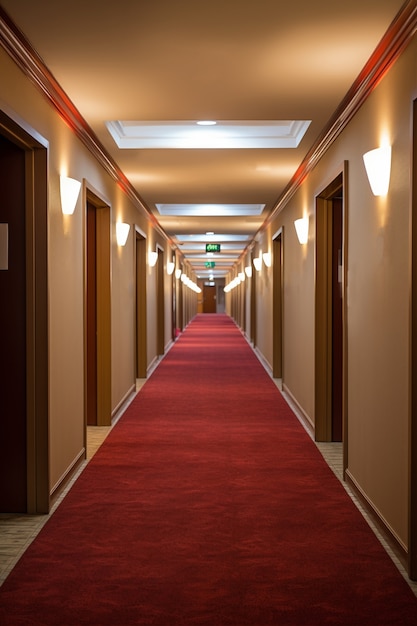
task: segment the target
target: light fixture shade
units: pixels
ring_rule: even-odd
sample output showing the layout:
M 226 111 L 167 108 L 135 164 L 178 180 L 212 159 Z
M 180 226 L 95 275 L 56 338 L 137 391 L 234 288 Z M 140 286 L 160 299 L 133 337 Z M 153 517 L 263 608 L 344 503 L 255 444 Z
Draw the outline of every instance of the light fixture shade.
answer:
M 172 275 L 174 271 L 175 267 L 175 263 L 171 261 L 172 262 L 167 262 L 167 273 L 168 275 Z
M 364 154 L 363 158 L 369 182 L 372 192 L 376 196 L 383 196 L 387 195 L 389 187 L 391 166 L 391 146 L 387 145 L 370 151 Z
M 71 178 L 64 176 L 60 176 L 60 187 L 61 205 L 62 213 L 66 215 L 73 215 L 75 208 L 78 198 L 81 186 L 81 182 Z
M 256 257 L 253 259 L 253 263 L 256 270 L 257 271 L 259 272 L 261 270 L 262 262 L 262 258 L 260 257 Z
M 250 278 L 252 277 L 252 266 L 250 265 L 251 266 L 246 266 L 245 268 L 245 272 L 247 277 Z
M 243 282 L 245 279 L 245 273 L 243 272 L 239 272 L 238 275 L 239 280 L 240 278 L 240 282 Z
M 177 268 L 175 272 L 175 275 L 176 279 L 180 279 L 181 277 L 182 272 L 180 268 Z
M 271 253 L 269 252 L 265 252 L 267 253 L 263 253 L 263 260 L 265 264 L 267 267 L 271 267 L 272 261 Z
M 148 263 L 150 267 L 154 267 L 155 266 L 158 259 L 158 252 L 156 251 L 150 251 L 148 254 Z
M 118 222 L 117 224 L 116 222 L 116 238 L 118 246 L 123 246 L 126 244 L 130 229 L 130 225 L 131 224 Z
M 303 218 L 300 218 L 294 221 L 294 224 L 298 239 L 300 244 L 306 244 L 308 241 L 309 219 L 308 216 Z

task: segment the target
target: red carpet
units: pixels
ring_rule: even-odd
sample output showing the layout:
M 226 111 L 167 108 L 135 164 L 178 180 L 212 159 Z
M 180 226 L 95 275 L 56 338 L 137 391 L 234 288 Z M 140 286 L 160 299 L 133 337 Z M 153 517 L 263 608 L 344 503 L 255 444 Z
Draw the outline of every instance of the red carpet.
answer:
M 4 626 L 52 626 L 110 625 L 203 626 L 342 625 L 350 626 L 417 625 L 417 600 L 327 465 L 230 319 L 221 315 L 198 315 L 153 374 L 72 489 L 0 589 L 0 623 Z

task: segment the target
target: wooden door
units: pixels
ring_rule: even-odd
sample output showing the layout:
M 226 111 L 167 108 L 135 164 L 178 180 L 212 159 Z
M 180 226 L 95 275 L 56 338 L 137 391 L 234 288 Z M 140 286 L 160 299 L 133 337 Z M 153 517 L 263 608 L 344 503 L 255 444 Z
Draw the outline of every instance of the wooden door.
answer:
M 156 270 L 157 274 L 157 289 L 156 287 L 157 295 L 157 353 L 159 356 L 164 354 L 165 350 L 165 307 L 164 284 L 164 254 L 162 250 L 158 248 L 158 258 Z
M 204 285 L 203 292 L 203 313 L 216 313 L 216 286 Z
M 86 222 L 86 273 L 85 338 L 85 400 L 86 424 L 91 425 L 107 426 L 111 425 L 111 286 L 110 277 L 111 273 L 110 252 L 110 207 L 92 192 L 87 189 Z
M 97 254 L 96 239 L 96 208 L 89 202 L 87 202 L 87 213 L 86 217 L 87 231 L 87 263 L 86 276 L 87 284 L 86 295 L 87 299 L 86 316 L 87 329 L 86 338 L 86 377 L 87 395 L 86 399 L 87 421 L 87 425 L 97 425 L 97 296 L 97 284 L 96 261 Z
M 27 392 L 26 371 L 27 367 L 26 346 L 26 313 L 27 309 L 26 292 L 26 230 L 25 207 L 25 151 L 4 137 L 0 136 L 0 186 L 1 190 L 0 223 L 4 224 L 2 241 L 6 248 L 2 256 L 6 262 L 0 272 L 0 425 L 1 430 L 0 445 L 0 511 L 18 513 L 27 511 L 27 431 L 26 420 Z
M 146 312 L 147 308 L 146 297 L 146 239 L 136 231 L 136 378 L 147 378 L 147 319 Z
M 282 299 L 282 276 L 283 272 L 282 263 L 282 231 L 273 240 L 273 378 L 282 379 Z
M 342 414 L 343 402 L 343 379 L 342 375 L 343 367 L 343 325 L 342 272 L 342 226 L 343 214 L 342 197 L 340 195 L 332 199 L 332 231 L 331 244 L 332 248 L 331 253 L 332 257 L 331 264 L 331 291 L 332 335 L 331 339 L 332 351 L 332 406 L 331 410 L 332 418 L 332 441 L 342 441 L 343 434 L 342 430 L 343 418 Z
M 340 174 L 316 199 L 316 281 L 315 340 L 315 436 L 317 441 L 342 441 L 345 427 L 344 392 L 345 383 L 344 376 L 344 338 L 343 313 L 344 299 L 343 286 L 344 228 L 343 187 L 345 174 Z

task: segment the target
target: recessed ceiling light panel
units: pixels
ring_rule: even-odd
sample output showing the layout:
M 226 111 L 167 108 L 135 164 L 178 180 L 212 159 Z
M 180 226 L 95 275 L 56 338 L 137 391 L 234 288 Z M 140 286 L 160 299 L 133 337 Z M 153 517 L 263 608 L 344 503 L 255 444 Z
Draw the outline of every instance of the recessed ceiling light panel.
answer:
M 266 204 L 155 204 L 160 215 L 165 216 L 181 216 L 186 217 L 194 216 L 198 217 L 239 216 L 260 216 Z
M 204 234 L 177 234 L 176 238 L 180 244 L 186 244 L 190 242 L 209 242 L 213 241 L 212 236 L 208 236 Z M 250 235 L 234 234 L 216 234 L 216 242 L 232 242 L 237 241 L 248 242 L 252 239 Z
M 110 121 L 106 123 L 107 127 L 117 146 L 121 149 L 235 149 L 296 148 L 300 143 L 311 122 L 304 120 L 285 120 L 283 121 L 224 121 L 218 122 L 214 125 L 199 125 L 195 122 L 158 121 L 152 122 L 130 121 Z

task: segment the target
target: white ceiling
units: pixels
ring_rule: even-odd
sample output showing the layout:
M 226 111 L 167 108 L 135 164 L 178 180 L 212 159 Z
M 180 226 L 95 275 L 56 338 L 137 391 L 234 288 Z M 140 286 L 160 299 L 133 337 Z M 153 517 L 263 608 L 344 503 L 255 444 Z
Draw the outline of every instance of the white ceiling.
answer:
M 30 42 L 93 131 L 101 145 L 114 160 L 172 241 L 177 245 L 199 275 L 207 277 L 205 243 L 212 240 L 222 244 L 221 253 L 215 256 L 215 276 L 224 276 L 261 227 L 277 203 L 303 159 L 319 137 L 402 6 L 403 0 L 350 0 L 344 3 L 332 0 L 285 2 L 278 0 L 200 0 L 118 0 L 117 4 L 94 0 L 72 0 L 64 5 L 54 0 L 1 0 L 1 5 Z M 215 126 L 197 126 L 201 120 L 217 121 Z M 203 133 L 204 143 L 200 143 L 197 133 Z

